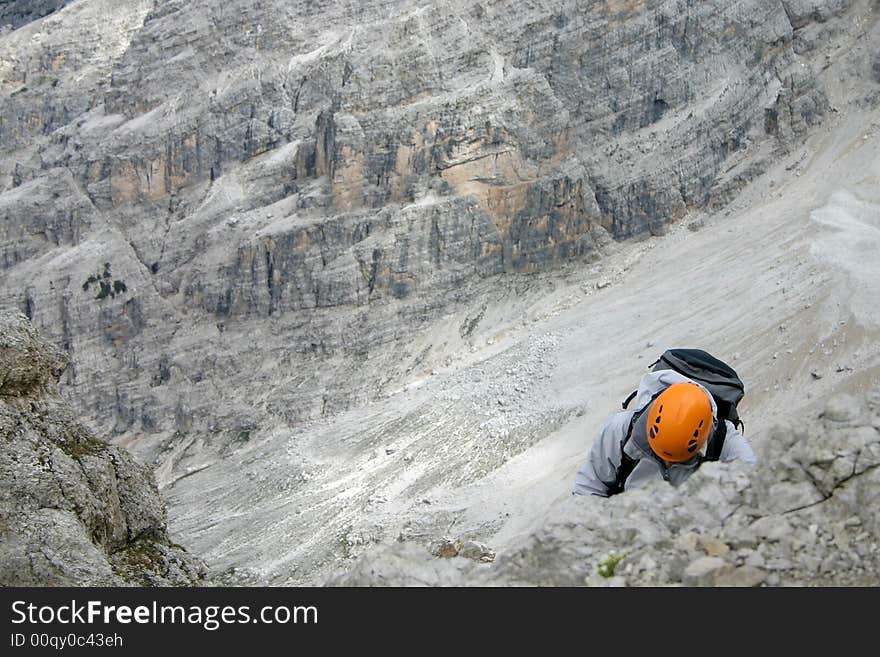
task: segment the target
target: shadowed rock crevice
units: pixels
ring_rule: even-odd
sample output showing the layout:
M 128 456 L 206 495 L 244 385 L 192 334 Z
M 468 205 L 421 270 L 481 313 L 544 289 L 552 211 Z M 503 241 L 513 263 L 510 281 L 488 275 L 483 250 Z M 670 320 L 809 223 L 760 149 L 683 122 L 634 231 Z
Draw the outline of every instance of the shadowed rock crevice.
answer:
M 16 29 L 31 22 L 47 16 L 69 4 L 74 0 L 5 0 L 0 6 L 0 29 L 6 26 Z

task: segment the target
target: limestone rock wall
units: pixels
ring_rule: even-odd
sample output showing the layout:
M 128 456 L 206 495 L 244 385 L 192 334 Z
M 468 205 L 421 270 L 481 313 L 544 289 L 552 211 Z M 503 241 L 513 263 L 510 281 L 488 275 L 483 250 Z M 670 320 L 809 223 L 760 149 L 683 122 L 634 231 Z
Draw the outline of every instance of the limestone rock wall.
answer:
M 296 424 L 383 394 L 420 360 L 408 344 L 426 327 L 452 313 L 477 314 L 480 293 L 502 274 L 527 274 L 601 258 L 608 241 L 659 233 L 693 208 L 722 206 L 781 152 L 791 148 L 832 110 L 819 76 L 828 56 L 877 33 L 875 5 L 853 0 L 698 2 L 679 0 L 521 3 L 503 0 L 418 5 L 405 0 L 346 3 L 150 0 L 84 0 L 0 35 L 0 272 L 0 306 L 22 311 L 72 359 L 61 384 L 78 412 L 152 463 L 168 465 L 184 452 L 219 451 L 245 433 Z M 361 367 L 378 344 L 398 350 Z

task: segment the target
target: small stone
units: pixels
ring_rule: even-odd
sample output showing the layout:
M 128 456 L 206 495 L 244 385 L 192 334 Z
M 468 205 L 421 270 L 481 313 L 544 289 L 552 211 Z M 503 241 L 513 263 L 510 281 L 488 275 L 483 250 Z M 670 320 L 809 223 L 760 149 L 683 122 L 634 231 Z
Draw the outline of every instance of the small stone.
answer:
M 613 587 L 627 587 L 627 582 L 626 578 L 620 575 L 616 575 L 611 577 L 604 577 L 596 573 L 592 573 L 584 578 L 584 583 L 589 587 L 600 587 L 604 588 Z
M 610 282 L 607 280 L 602 280 L 596 283 L 596 288 L 598 289 L 602 289 L 610 285 Z
M 472 541 L 468 541 L 463 543 L 458 551 L 458 556 L 482 562 L 492 562 L 495 558 L 495 552 L 488 547 L 479 543 Z
M 765 564 L 765 560 L 763 556 L 758 551 L 753 551 L 746 557 L 744 561 L 745 565 L 750 566 L 757 568 L 762 568 Z
M 829 574 L 834 572 L 834 568 L 837 562 L 835 555 L 828 555 L 823 561 L 820 567 L 820 572 L 823 574 Z
M 697 559 L 688 565 L 683 574 L 682 581 L 685 586 L 710 586 L 714 584 L 715 578 L 721 571 L 730 567 L 724 560 L 718 557 L 708 556 Z
M 708 556 L 720 556 L 729 552 L 730 548 L 726 543 L 712 539 L 701 539 L 700 542 L 701 546 Z
M 852 396 L 845 393 L 839 393 L 828 399 L 821 416 L 826 419 L 835 422 L 848 422 L 857 419 L 860 414 L 861 410 L 859 402 Z
M 778 541 L 791 534 L 792 530 L 791 526 L 787 519 L 779 515 L 770 515 L 757 519 L 749 528 L 758 537 L 770 541 Z
M 767 563 L 767 568 L 771 570 L 788 571 L 794 569 L 794 563 L 789 559 L 781 557 L 769 559 Z
M 700 536 L 693 532 L 687 532 L 679 535 L 674 541 L 675 547 L 683 551 L 692 552 L 696 553 Z
M 738 531 L 735 536 L 728 537 L 727 541 L 730 546 L 735 549 L 754 549 L 759 543 L 758 539 L 754 532 L 747 528 Z
M 811 376 L 815 379 L 817 380 L 822 378 L 823 377 L 822 373 L 819 372 L 814 370 L 815 371 L 811 371 Z
M 733 569 L 729 571 L 719 573 L 715 579 L 715 585 L 719 587 L 755 587 L 764 582 L 767 576 L 766 572 L 756 567 L 748 565 L 744 565 Z
M 640 570 L 648 572 L 652 572 L 656 570 L 658 565 L 656 560 L 654 560 L 650 555 L 644 555 L 640 561 Z
M 461 547 L 461 543 L 459 541 L 447 538 L 442 538 L 431 544 L 430 549 L 431 554 L 437 557 L 444 558 L 451 558 L 457 556 Z

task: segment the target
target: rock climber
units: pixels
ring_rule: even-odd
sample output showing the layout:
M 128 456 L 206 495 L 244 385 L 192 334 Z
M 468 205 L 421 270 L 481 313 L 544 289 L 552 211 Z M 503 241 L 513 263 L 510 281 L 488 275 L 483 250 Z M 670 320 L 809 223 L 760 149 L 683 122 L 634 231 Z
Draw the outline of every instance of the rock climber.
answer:
M 642 378 L 635 396 L 634 410 L 625 410 L 609 416 L 593 443 L 586 462 L 577 472 L 573 494 L 606 497 L 638 487 L 651 480 L 662 479 L 676 487 L 695 472 L 703 462 L 718 460 L 725 462 L 740 460 L 753 465 L 756 459 L 751 447 L 737 427 L 739 420 L 735 407 L 743 393 L 742 383 L 730 367 L 701 350 L 670 350 L 656 362 L 659 366 Z M 668 367 L 670 363 L 689 372 L 704 373 L 702 367 L 711 364 L 717 371 L 709 376 L 711 386 L 726 412 L 720 413 L 716 398 L 702 383 Z M 733 383 L 723 381 L 719 371 Z M 695 354 L 697 366 L 687 368 L 693 364 Z

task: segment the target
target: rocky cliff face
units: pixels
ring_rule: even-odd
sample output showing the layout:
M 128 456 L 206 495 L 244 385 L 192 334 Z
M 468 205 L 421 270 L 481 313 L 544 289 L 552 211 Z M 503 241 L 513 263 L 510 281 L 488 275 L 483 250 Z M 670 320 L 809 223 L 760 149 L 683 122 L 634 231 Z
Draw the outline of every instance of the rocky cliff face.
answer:
M 880 517 L 877 512 L 880 495 L 880 388 L 864 395 L 839 394 L 831 398 L 820 413 L 804 411 L 804 426 L 777 426 L 765 439 L 759 454 L 761 465 L 754 469 L 735 464 L 708 464 L 677 490 L 662 481 L 612 498 L 576 497 L 554 509 L 545 524 L 497 557 L 488 546 L 449 538 L 434 547 L 409 543 L 388 544 L 359 561 L 353 569 L 329 579 L 331 585 L 366 586 L 518 585 L 535 586 L 876 586 L 880 583 Z
M 849 252 L 852 243 L 873 245 L 872 163 L 863 155 L 876 131 L 878 4 L 869 0 L 512 2 L 503 0 L 416 5 L 408 0 L 331 3 L 279 0 L 82 0 L 72 3 L 6 3 L 0 42 L 0 307 L 23 312 L 69 359 L 59 388 L 77 416 L 152 467 L 174 507 L 177 526 L 236 583 L 314 583 L 337 564 L 398 531 L 415 541 L 451 523 L 460 498 L 427 504 L 444 487 L 515 485 L 522 499 L 542 495 L 530 472 L 505 482 L 502 467 L 584 417 L 596 422 L 612 385 L 623 386 L 622 359 L 640 357 L 649 334 L 741 352 L 766 394 L 749 396 L 762 412 L 802 383 L 808 349 L 848 358 L 872 338 L 868 294 L 874 271 Z M 744 186 L 754 186 L 768 203 L 809 170 L 811 183 L 794 189 L 799 214 L 773 209 L 690 252 L 667 240 L 678 261 L 642 251 L 665 275 L 644 267 L 636 280 L 623 274 L 640 256 L 617 242 L 657 238 L 685 218 L 694 230 L 727 213 Z M 146 525 L 83 516 L 84 535 L 111 561 L 146 526 L 159 527 L 157 506 Z M 63 462 L 105 491 L 121 486 L 92 473 L 93 459 L 122 453 L 103 444 Z M 588 303 L 565 331 L 511 338 L 519 329 Z M 804 143 L 844 116 L 833 163 Z M 839 281 L 835 267 L 856 260 L 867 281 Z M 854 184 L 824 184 L 851 154 Z M 823 239 L 823 221 L 805 219 L 823 207 L 839 240 Z M 747 276 L 719 284 L 718 272 L 751 266 Z M 744 550 L 730 544 L 730 567 L 747 565 Z M 797 514 L 790 508 L 740 516 L 743 528 L 767 513 Z M 850 309 L 863 325 L 843 340 Z M 704 320 L 694 327 L 692 299 L 701 299 Z M 470 518 L 490 536 L 497 519 Z M 105 513 L 127 518 L 121 496 Z M 13 412 L 43 414 L 41 400 Z M 873 368 L 870 349 L 862 347 L 861 365 Z M 734 478 L 725 493 L 745 500 Z M 841 189 L 859 200 L 829 201 Z M 620 279 L 633 296 L 616 298 Z M 668 305 L 655 313 L 658 287 Z M 582 563 L 574 581 L 593 571 Z M 602 387 L 579 387 L 602 376 Z M 599 552 L 617 540 L 596 541 Z
M 484 294 L 500 274 L 536 272 L 600 258 L 610 240 L 655 234 L 696 207 L 719 206 L 830 113 L 827 93 L 816 77 L 832 54 L 877 34 L 875 4 L 851 0 L 576 2 L 454 2 L 419 6 L 407 1 L 354 3 L 85 0 L 35 21 L 13 2 L 15 29 L 0 37 L 3 109 L 0 115 L 0 266 L 4 270 L 0 304 L 23 311 L 72 358 L 61 384 L 79 413 L 160 468 L 161 481 L 254 435 L 338 411 L 393 390 L 408 372 L 430 367 L 442 345 L 412 350 L 413 337 L 438 320 L 462 323 L 461 334 L 445 347 L 465 349 Z
M 22 314 L 0 314 L 0 478 L 4 482 L 0 494 L 0 583 L 4 586 L 111 586 L 128 585 L 191 586 L 203 580 L 205 566 L 197 559 L 169 541 L 166 531 L 166 515 L 151 470 L 135 463 L 124 450 L 101 441 L 76 420 L 71 408 L 57 395 L 57 381 L 67 365 L 67 357 L 41 338 Z

